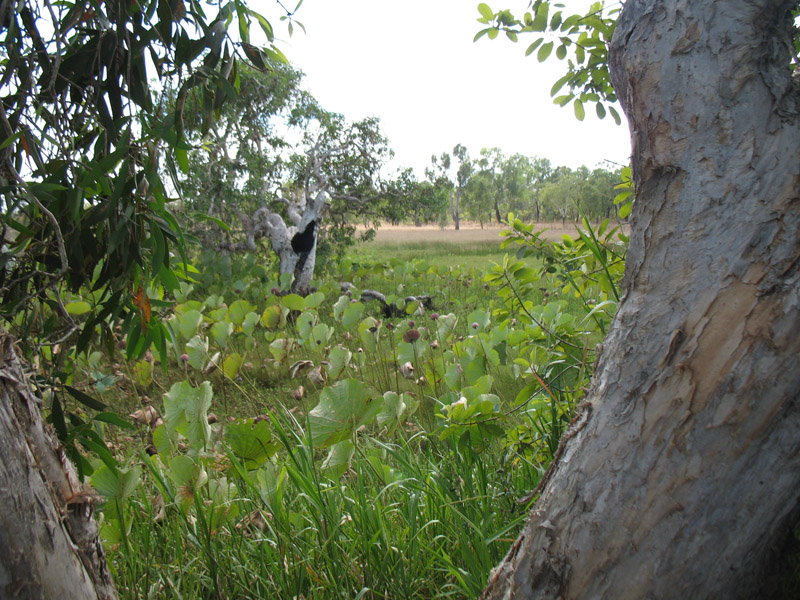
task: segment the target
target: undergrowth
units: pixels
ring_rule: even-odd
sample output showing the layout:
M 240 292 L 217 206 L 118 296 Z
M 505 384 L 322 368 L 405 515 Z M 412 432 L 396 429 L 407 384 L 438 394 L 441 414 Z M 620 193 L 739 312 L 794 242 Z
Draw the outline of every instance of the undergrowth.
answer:
M 624 248 L 604 226 L 558 244 L 546 243 L 514 219 L 504 246 L 518 251 L 482 268 L 432 264 L 426 260 L 367 261 L 362 257 L 344 261 L 336 277 L 317 282 L 317 290 L 305 298 L 289 294 L 252 258 L 201 256 L 193 282 L 186 281 L 172 303 L 150 289 L 170 333 L 170 343 L 139 360 L 127 360 L 130 339 L 119 339 L 116 348 L 99 348 L 87 356 L 74 356 L 76 376 L 69 381 L 69 402 L 57 391 L 51 419 L 65 435 L 81 470 L 103 496 L 101 531 L 122 598 L 401 598 L 476 597 L 516 536 L 535 498 L 534 491 L 573 416 L 591 377 L 594 350 L 615 310 Z M 402 310 L 402 317 L 386 318 L 377 302 L 360 299 L 363 289 L 376 289 Z M 113 415 L 95 397 L 131 415 L 134 426 Z M 408 297 L 430 295 L 430 304 Z M 355 286 L 342 291 L 342 279 Z

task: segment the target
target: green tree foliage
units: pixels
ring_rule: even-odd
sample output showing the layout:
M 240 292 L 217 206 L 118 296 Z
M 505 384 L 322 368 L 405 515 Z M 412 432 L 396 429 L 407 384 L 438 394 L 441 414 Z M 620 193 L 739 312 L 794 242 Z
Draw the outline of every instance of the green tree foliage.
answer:
M 410 219 L 415 225 L 420 226 L 427 223 L 437 223 L 446 220 L 450 187 L 443 179 L 434 179 L 434 181 L 418 181 L 412 169 L 405 169 L 393 180 L 390 193 L 385 198 L 381 214 L 396 224 L 404 219 Z
M 562 166 L 553 169 L 547 159 L 527 157 L 517 154 L 507 157 L 497 148 L 481 149 L 480 158 L 475 162 L 476 170 L 467 183 L 463 210 L 467 216 L 483 224 L 491 221 L 504 222 L 510 212 L 525 220 L 580 221 L 583 217 L 598 222 L 606 218 L 618 216 L 614 203 L 617 193 L 614 188 L 620 181 L 621 173 L 599 168 L 592 171 L 583 166 L 574 171 Z
M 599 221 L 606 218 L 618 216 L 614 202 L 616 195 L 615 186 L 620 180 L 620 172 L 611 172 L 604 169 L 596 169 L 592 171 L 583 166 L 574 171 L 565 167 L 559 167 L 554 170 L 549 181 L 542 186 L 538 196 L 543 220 L 560 220 L 563 225 L 567 220 L 578 222 L 583 218 Z
M 189 91 L 201 88 L 204 126 L 211 125 L 214 109 L 234 94 L 241 54 L 256 65 L 282 58 L 277 49 L 260 50 L 248 44 L 250 21 L 258 22 L 270 42 L 274 37 L 270 23 L 238 2 L 224 3 L 208 14 L 199 5 L 145 0 L 133 4 L 116 1 L 102 3 L 54 2 L 4 3 L 0 20 L 3 98 L 0 104 L 0 151 L 3 235 L 0 304 L 3 318 L 25 337 L 69 341 L 83 351 L 98 329 L 110 341 L 109 316 L 122 317 L 135 342 L 129 353 L 140 354 L 151 342 L 164 349 L 166 329 L 152 320 L 148 289 L 176 289 L 182 268 L 174 254 L 181 238 L 180 227 L 172 212 L 158 169 L 162 145 L 174 147 L 179 165 L 186 166 L 183 109 Z M 173 81 L 178 91 L 174 110 L 166 112 L 154 98 L 157 88 L 150 83 L 153 78 Z M 77 293 L 84 285 L 95 291 L 87 307 L 70 305 L 67 293 Z M 240 42 L 231 41 L 226 30 L 232 19 L 238 20 Z
M 434 155 L 431 158 L 431 167 L 426 171 L 430 181 L 436 181 L 443 185 L 445 181 L 449 181 L 452 188 L 449 200 L 449 211 L 456 230 L 460 230 L 461 206 L 463 196 L 468 183 L 474 172 L 474 165 L 466 147 L 457 143 L 453 149 L 452 157 L 447 151 L 438 157 Z M 455 168 L 455 173 L 451 173 L 451 168 Z M 453 163 L 457 161 L 457 168 Z
M 189 167 L 187 173 L 176 173 L 183 206 L 189 213 L 186 223 L 191 230 L 209 244 L 219 243 L 226 236 L 218 237 L 229 228 L 219 228 L 209 217 L 234 226 L 242 213 L 249 214 L 260 207 L 286 175 L 292 150 L 291 143 L 285 139 L 292 127 L 299 127 L 302 135 L 303 125 L 323 112 L 311 95 L 300 89 L 301 73 L 285 63 L 273 62 L 267 71 L 246 67 L 240 69 L 238 94 L 225 103 L 215 121 L 204 132 L 202 111 L 203 99 L 200 89 L 190 95 L 186 103 L 186 135 L 191 148 L 188 152 Z M 177 89 L 170 93 L 173 105 Z
M 200 233 L 208 244 L 231 250 L 256 250 L 255 241 L 270 234 L 263 221 L 275 215 L 287 222 L 291 203 L 324 191 L 328 198 L 323 233 L 319 238 L 321 254 L 340 253 L 342 246 L 352 243 L 355 230 L 349 218 L 353 213 L 379 215 L 381 207 L 391 209 L 393 204 L 377 202 L 382 196 L 397 194 L 397 186 L 381 181 L 380 170 L 391 153 L 376 119 L 370 118 L 350 124 L 342 115 L 325 111 L 311 95 L 300 87 L 302 74 L 288 65 L 271 62 L 269 70 L 241 69 L 239 73 L 239 94 L 222 108 L 213 127 L 203 128 L 201 95 L 198 91 L 187 100 L 187 138 L 192 148 L 189 152 L 189 169 L 184 176 L 179 176 L 179 186 L 186 206 L 199 216 Z
M 608 71 L 608 45 L 613 34 L 620 7 L 617 3 L 607 8 L 604 2 L 593 2 L 585 14 L 566 14 L 563 9 L 564 5 L 543 0 L 533 0 L 528 11 L 520 18 L 515 17 L 511 11 L 506 9 L 495 12 L 484 2 L 477 7 L 480 14 L 479 22 L 487 26 L 476 34 L 475 40 L 485 36 L 495 40 L 502 31 L 512 42 L 517 42 L 520 34 L 534 34 L 535 40 L 526 48 L 526 56 L 535 53 L 539 63 L 547 60 L 555 49 L 555 56 L 562 61 L 566 61 L 566 73 L 553 84 L 551 91 L 555 103 L 562 107 L 572 103 L 576 118 L 583 120 L 585 116 L 585 104 L 594 103 L 597 116 L 602 119 L 609 113 L 618 125 L 622 121 L 614 105 L 617 99 L 612 86 Z

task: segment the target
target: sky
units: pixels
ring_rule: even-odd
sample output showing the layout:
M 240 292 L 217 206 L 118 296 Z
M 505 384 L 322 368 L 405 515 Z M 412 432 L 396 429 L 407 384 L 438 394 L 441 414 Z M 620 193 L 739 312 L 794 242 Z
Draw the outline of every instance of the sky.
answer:
M 295 18 L 305 26 L 305 33 L 298 27 L 290 38 L 284 24 L 279 24 L 280 6 L 273 0 L 251 0 L 248 5 L 271 20 L 278 36 L 277 44 L 295 67 L 306 73 L 304 85 L 327 110 L 342 113 L 352 122 L 368 116 L 379 116 L 382 129 L 395 152 L 394 167 L 412 167 L 421 178 L 432 154 L 449 153 L 458 142 L 468 148 L 471 156 L 477 156 L 482 148 L 498 147 L 505 155 L 517 154 L 548 158 L 553 166 L 614 168 L 602 161 L 627 164 L 630 151 L 627 123 L 617 126 L 610 117 L 599 121 L 591 106 L 583 123 L 575 119 L 571 105 L 563 109 L 553 104 L 548 90 L 563 73 L 566 65 L 555 58 L 555 52 L 544 64 L 524 55 L 525 48 L 536 38 L 522 36 L 516 45 L 505 38 L 472 40 L 482 26 L 478 21 L 477 0 L 305 0 Z M 512 8 L 520 15 L 528 4 L 525 0 L 504 0 L 497 6 L 490 0 L 492 9 Z M 573 0 L 567 6 L 579 10 L 582 0 Z M 292 10 L 295 0 L 286 0 L 283 5 Z

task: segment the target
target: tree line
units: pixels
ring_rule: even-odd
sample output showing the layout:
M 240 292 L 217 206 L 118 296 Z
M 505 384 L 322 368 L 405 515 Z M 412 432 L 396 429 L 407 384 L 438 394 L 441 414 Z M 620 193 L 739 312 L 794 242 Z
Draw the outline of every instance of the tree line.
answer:
M 433 156 L 424 181 L 416 184 L 422 191 L 410 194 L 407 208 L 417 225 L 424 221 L 445 224 L 451 221 L 457 230 L 462 218 L 476 221 L 482 225 L 494 222 L 500 224 L 505 222 L 509 211 L 527 221 L 544 221 L 577 222 L 584 218 L 595 221 L 620 216 L 615 201 L 615 188 L 621 181 L 620 169 L 609 170 L 602 168 L 591 170 L 584 165 L 574 170 L 564 166 L 554 166 L 548 158 L 530 157 L 517 153 L 507 156 L 498 148 L 482 148 L 477 156 L 472 157 L 464 146 L 457 144 L 451 152 Z
M 344 248 L 356 241 L 356 223 L 361 220 L 371 228 L 382 222 L 434 223 L 459 229 L 462 218 L 485 224 L 505 221 L 509 212 L 530 221 L 579 221 L 583 218 L 597 221 L 617 215 L 614 186 L 620 182 L 619 170 L 555 167 L 546 158 L 506 155 L 499 148 L 483 149 L 474 157 L 459 143 L 451 151 L 433 156 L 422 180 L 409 168 L 386 175 L 392 151 L 376 117 L 351 123 L 344 115 L 327 111 L 302 85 L 302 73 L 288 64 L 272 60 L 266 69 L 239 67 L 239 91 L 221 107 L 215 119 L 206 125 L 202 90 L 193 90 L 182 100 L 185 114 L 184 131 L 188 145 L 184 161 L 171 171 L 187 227 L 208 246 L 227 251 L 257 251 L 265 239 L 278 258 L 281 274 L 292 274 L 292 291 L 305 291 L 314 275 L 316 265 L 341 255 Z M 179 100 L 179 89 L 170 89 L 165 97 L 165 109 L 173 109 Z M 291 240 L 311 229 L 301 257 Z

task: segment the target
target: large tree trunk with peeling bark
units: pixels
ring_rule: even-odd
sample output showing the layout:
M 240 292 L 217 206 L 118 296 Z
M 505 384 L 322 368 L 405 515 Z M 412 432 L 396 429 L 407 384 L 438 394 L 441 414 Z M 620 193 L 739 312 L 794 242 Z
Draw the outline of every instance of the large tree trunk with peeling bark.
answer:
M 13 341 L 6 333 L 0 333 L 0 447 L 3 455 L 0 461 L 0 487 L 3 491 L 3 505 L 0 511 L 0 598 L 40 600 L 108 600 L 117 598 L 93 516 L 94 501 L 100 498 L 80 484 L 74 470 L 52 432 L 43 421 L 40 399 L 34 396 L 13 346 Z
M 796 0 L 629 0 L 622 11 L 612 43 L 611 73 L 632 130 L 634 179 L 637 189 L 623 300 L 602 350 L 591 391 L 580 415 L 564 438 L 526 526 L 501 565 L 493 573 L 482 598 L 771 598 L 771 570 L 782 543 L 798 518 L 800 488 L 800 138 L 797 83 L 790 74 L 791 11 Z

